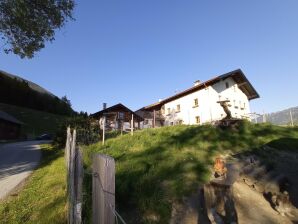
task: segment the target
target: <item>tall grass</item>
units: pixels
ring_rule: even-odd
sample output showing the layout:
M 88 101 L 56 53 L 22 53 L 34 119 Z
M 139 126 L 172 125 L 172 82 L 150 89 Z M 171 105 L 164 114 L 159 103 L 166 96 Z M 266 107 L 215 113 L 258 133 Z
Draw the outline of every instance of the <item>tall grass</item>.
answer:
M 165 127 L 157 129 L 149 129 L 135 132 L 134 136 L 128 135 L 120 136 L 116 138 L 108 140 L 104 146 L 99 143 L 84 148 L 84 160 L 86 168 L 90 170 L 92 154 L 96 152 L 107 154 L 115 158 L 116 162 L 116 203 L 120 212 L 129 223 L 168 223 L 171 213 L 173 203 L 181 201 L 183 197 L 188 195 L 197 190 L 199 186 L 208 180 L 210 173 L 210 167 L 213 163 L 214 157 L 220 154 L 234 153 L 257 149 L 261 146 L 270 142 L 285 138 L 298 140 L 298 128 L 286 128 L 274 126 L 268 124 L 256 125 L 245 123 L 237 130 L 223 130 L 206 125 L 204 126 L 185 126 Z M 89 211 L 85 214 L 85 218 L 90 216 L 90 209 L 91 176 L 87 176 L 85 188 L 86 199 L 85 208 Z

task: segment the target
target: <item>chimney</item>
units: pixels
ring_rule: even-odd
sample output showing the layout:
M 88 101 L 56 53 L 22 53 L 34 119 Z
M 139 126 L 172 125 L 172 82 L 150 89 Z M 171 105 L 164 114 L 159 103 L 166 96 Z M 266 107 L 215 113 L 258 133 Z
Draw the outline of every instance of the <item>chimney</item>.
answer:
M 107 108 L 107 103 L 103 103 L 103 110 Z
M 197 86 L 201 84 L 201 82 L 202 81 L 198 80 L 194 82 L 194 86 Z

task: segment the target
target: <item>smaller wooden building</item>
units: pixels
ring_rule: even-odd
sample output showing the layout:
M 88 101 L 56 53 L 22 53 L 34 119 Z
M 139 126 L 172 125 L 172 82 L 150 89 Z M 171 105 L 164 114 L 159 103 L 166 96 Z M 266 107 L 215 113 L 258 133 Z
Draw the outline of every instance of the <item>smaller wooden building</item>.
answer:
M 19 139 L 21 135 L 21 126 L 24 124 L 15 118 L 7 113 L 2 111 L 0 111 L 0 140 L 10 140 Z
M 104 104 L 104 108 L 100 111 L 90 115 L 93 118 L 99 121 L 99 123 L 102 130 L 104 122 L 105 124 L 105 128 L 107 131 L 118 130 L 126 130 L 131 129 L 131 124 L 133 124 L 133 128 L 136 129 L 140 129 L 140 124 L 143 120 L 143 118 L 138 115 L 134 112 L 122 104 L 120 103 L 113 106 L 106 108 L 106 104 Z

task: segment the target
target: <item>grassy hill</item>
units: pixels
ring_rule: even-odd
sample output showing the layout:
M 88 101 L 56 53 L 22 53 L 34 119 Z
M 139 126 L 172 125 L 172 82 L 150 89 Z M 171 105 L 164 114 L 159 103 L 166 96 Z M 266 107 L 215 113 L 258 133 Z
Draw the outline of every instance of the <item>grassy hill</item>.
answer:
M 116 138 L 108 140 L 103 147 L 100 143 L 88 146 L 83 149 L 85 166 L 91 170 L 91 159 L 93 153 L 98 152 L 110 155 L 116 159 L 116 201 L 117 209 L 124 218 L 127 223 L 169 223 L 173 204 L 181 202 L 185 196 L 197 191 L 200 185 L 206 182 L 210 175 L 210 168 L 214 162 L 215 155 L 224 154 L 229 154 L 240 153 L 252 150 L 257 153 L 261 153 L 269 162 L 271 157 L 263 151 L 261 146 L 268 144 L 280 150 L 298 150 L 298 127 L 290 128 L 274 126 L 267 124 L 260 124 L 254 125 L 246 122 L 239 130 L 221 130 L 211 126 L 185 126 L 165 127 L 157 129 L 149 129 L 136 132 L 134 136 L 128 135 L 120 136 Z M 91 209 L 90 203 L 91 185 L 91 175 L 85 174 L 85 192 L 84 219 L 89 224 Z
M 0 110 L 4 111 L 12 115 L 24 123 L 23 129 L 23 133 L 27 134 L 27 137 L 30 138 L 37 136 L 44 133 L 50 133 L 55 134 L 57 130 L 60 125 L 66 118 L 65 116 L 58 115 L 49 113 L 16 106 L 0 103 Z

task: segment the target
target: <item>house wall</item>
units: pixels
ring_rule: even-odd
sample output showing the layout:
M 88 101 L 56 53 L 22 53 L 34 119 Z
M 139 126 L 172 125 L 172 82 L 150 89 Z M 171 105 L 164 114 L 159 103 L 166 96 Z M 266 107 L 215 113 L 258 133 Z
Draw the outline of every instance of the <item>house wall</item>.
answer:
M 247 97 L 238 87 L 238 86 L 232 78 L 228 78 L 213 85 L 190 94 L 170 102 L 164 105 L 165 109 L 165 125 L 186 124 L 196 124 L 196 117 L 199 116 L 200 120 L 200 124 L 210 122 L 224 118 L 226 115 L 223 109 L 217 101 L 222 100 L 230 100 L 229 107 L 233 117 L 238 118 L 242 118 L 250 113 L 249 105 L 249 101 Z M 198 98 L 198 105 L 196 108 L 194 105 L 194 99 Z M 177 105 L 180 105 L 180 113 L 177 109 Z M 226 88 L 226 83 L 228 83 L 229 87 L 230 88 Z M 170 109 L 170 113 L 168 113 L 168 109 Z

